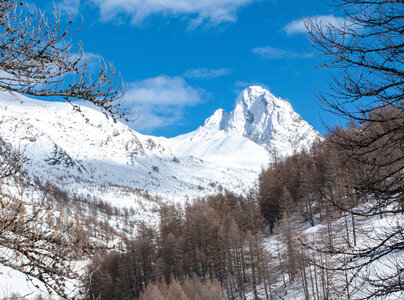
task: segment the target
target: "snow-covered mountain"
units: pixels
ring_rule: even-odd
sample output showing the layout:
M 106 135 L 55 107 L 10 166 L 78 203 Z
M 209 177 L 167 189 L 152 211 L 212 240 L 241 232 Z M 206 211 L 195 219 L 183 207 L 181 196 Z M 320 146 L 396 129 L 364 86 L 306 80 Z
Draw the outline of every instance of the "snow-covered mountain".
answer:
M 172 200 L 183 201 L 186 196 L 192 197 L 214 193 L 225 188 L 241 193 L 245 192 L 255 180 L 256 173 L 249 170 L 243 170 L 230 167 L 220 167 L 192 156 L 186 155 L 177 156 L 171 150 L 160 144 L 156 138 L 139 134 L 124 124 L 114 122 L 101 113 L 89 108 L 83 107 L 83 113 L 89 121 L 73 110 L 69 104 L 33 100 L 20 95 L 1 93 L 0 98 L 0 137 L 15 148 L 24 153 L 24 168 L 31 177 L 37 177 L 43 181 L 49 181 L 77 194 L 91 194 L 122 205 L 133 206 L 135 196 L 131 194 L 125 196 L 122 191 L 140 190 Z
M 84 118 L 67 103 L 49 102 L 35 100 L 19 95 L 4 92 L 0 94 L 0 138 L 24 153 L 24 168 L 31 177 L 51 182 L 77 194 L 90 194 L 112 202 L 127 206 L 135 206 L 136 199 L 140 197 L 135 191 L 141 190 L 168 200 L 183 202 L 185 198 L 211 194 L 226 189 L 239 193 L 244 193 L 252 187 L 260 170 L 270 162 L 273 150 L 284 156 L 301 149 L 313 142 L 317 134 L 292 108 L 290 104 L 274 96 L 261 87 L 250 87 L 243 92 L 234 111 L 229 114 L 220 109 L 194 132 L 170 139 L 142 135 L 121 123 L 115 123 L 101 113 L 89 108 L 83 107 Z
M 280 157 L 285 157 L 310 146 L 320 136 L 315 130 L 295 112 L 289 102 L 276 97 L 267 90 L 259 86 L 251 86 L 242 92 L 233 111 L 229 114 L 220 108 L 209 118 L 205 121 L 204 125 L 190 133 L 173 138 L 169 142 L 170 147 L 177 153 L 190 154 L 219 165 L 230 165 L 259 171 L 263 164 L 276 155 Z

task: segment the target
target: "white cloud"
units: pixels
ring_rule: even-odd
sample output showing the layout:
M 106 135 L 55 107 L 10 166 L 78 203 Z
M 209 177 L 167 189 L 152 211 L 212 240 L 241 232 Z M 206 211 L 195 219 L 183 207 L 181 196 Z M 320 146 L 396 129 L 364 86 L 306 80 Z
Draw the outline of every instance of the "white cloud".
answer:
M 182 118 L 183 114 L 178 112 L 172 111 L 170 115 L 166 114 L 159 114 L 154 111 L 150 111 L 143 108 L 139 115 L 139 118 L 134 121 L 134 123 L 128 125 L 137 131 L 139 131 L 144 134 L 152 134 L 155 129 L 161 128 L 173 125 L 175 124 Z
M 294 58 L 308 58 L 312 56 L 311 54 L 307 53 L 299 53 L 295 51 L 291 50 L 288 50 L 277 48 L 270 46 L 266 46 L 264 47 L 258 47 L 252 50 L 254 54 L 258 55 L 259 56 L 263 59 L 273 59 Z
M 341 17 L 337 17 L 333 15 L 318 15 L 312 17 L 295 20 L 291 22 L 284 27 L 284 29 L 288 35 L 306 33 L 307 31 L 305 24 L 309 19 L 312 19 L 313 21 L 321 26 L 329 26 L 327 25 L 336 26 L 343 26 L 348 23 L 346 19 Z
M 269 91 L 270 91 L 270 87 L 265 84 L 261 82 L 253 81 L 236 81 L 234 85 L 236 88 L 236 92 L 237 96 L 240 95 L 241 91 L 251 86 L 260 86 Z
M 230 70 L 225 68 L 215 69 L 201 68 L 199 69 L 195 69 L 189 70 L 184 73 L 184 77 L 189 78 L 196 78 L 209 79 L 227 75 L 230 73 Z
M 191 19 L 190 22 L 191 27 L 196 27 L 204 23 L 217 24 L 225 22 L 234 22 L 237 17 L 237 11 L 240 7 L 253 2 L 257 0 L 90 0 L 99 7 L 103 20 L 110 20 L 122 14 L 130 16 L 132 24 L 141 24 L 148 16 L 160 14 L 172 17 L 187 16 Z
M 81 0 L 63 0 L 61 1 L 56 3 L 57 8 L 61 10 L 62 11 L 66 11 L 70 14 L 73 15 L 77 15 L 79 12 L 80 8 Z
M 134 98 L 136 103 L 157 105 L 170 106 L 168 105 L 180 106 L 193 105 L 201 101 L 201 93 L 196 89 L 188 85 L 184 79 L 178 76 L 172 77 L 161 75 L 156 77 L 129 84 L 128 97 L 130 98 Z
M 165 75 L 161 75 L 156 77 L 147 79 L 129 84 L 128 92 L 126 96 L 129 102 L 133 102 L 135 108 L 139 113 L 139 117 L 132 126 L 136 129 L 147 133 L 151 133 L 153 129 L 174 124 L 183 118 L 184 109 L 189 106 L 193 106 L 202 101 L 203 91 L 192 87 L 180 76 L 170 77 Z

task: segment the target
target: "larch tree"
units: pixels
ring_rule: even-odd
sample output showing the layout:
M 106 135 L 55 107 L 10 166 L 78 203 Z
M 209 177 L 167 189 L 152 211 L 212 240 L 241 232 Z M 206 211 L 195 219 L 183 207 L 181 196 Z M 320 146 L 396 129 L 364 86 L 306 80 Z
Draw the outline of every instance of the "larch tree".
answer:
M 403 285 L 404 271 L 403 267 L 404 235 L 403 221 L 404 175 L 404 0 L 335 0 L 336 13 L 346 16 L 343 24 L 328 24 L 320 18 L 306 19 L 306 25 L 311 43 L 325 57 L 323 66 L 333 71 L 329 92 L 319 94 L 320 99 L 327 109 L 347 119 L 350 125 L 350 130 L 333 130 L 333 142 L 346 151 L 347 155 L 345 163 L 359 165 L 363 171 L 360 177 L 345 186 L 357 196 L 370 200 L 371 205 L 341 206 L 340 209 L 360 217 L 389 216 L 396 221 L 381 230 L 376 230 L 358 247 L 347 245 L 340 247 L 333 247 L 333 252 L 344 257 L 344 264 L 341 268 L 349 271 L 348 288 L 360 279 L 368 283 L 370 287 L 360 293 L 363 298 L 385 297 L 391 294 L 403 294 Z
M 126 88 L 120 77 L 116 72 L 112 64 L 108 64 L 100 57 L 89 60 L 81 44 L 74 45 L 70 39 L 77 31 L 71 28 L 73 23 L 71 19 L 64 20 L 56 10 L 50 16 L 32 6 L 27 5 L 24 1 L 7 0 L 0 2 L 0 90 L 21 93 L 26 95 L 43 97 L 56 96 L 72 104 L 75 109 L 79 111 L 80 107 L 76 104 L 77 100 L 91 103 L 100 108 L 105 114 L 114 118 L 128 118 L 131 112 L 130 107 L 125 107 L 123 100 Z

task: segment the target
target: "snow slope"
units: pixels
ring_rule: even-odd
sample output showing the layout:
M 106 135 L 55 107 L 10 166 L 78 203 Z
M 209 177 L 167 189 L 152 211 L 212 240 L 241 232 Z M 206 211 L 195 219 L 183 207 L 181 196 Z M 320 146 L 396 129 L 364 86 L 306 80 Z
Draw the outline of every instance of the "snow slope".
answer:
M 307 291 L 309 299 L 376 299 L 375 297 L 370 296 L 376 289 L 365 278 L 379 278 L 383 276 L 387 278 L 396 276 L 397 266 L 404 266 L 404 251 L 400 250 L 385 252 L 381 250 L 384 244 L 382 240 L 390 240 L 386 244 L 397 242 L 391 235 L 404 225 L 404 216 L 400 214 L 385 213 L 381 215 L 367 216 L 355 216 L 355 237 L 357 246 L 353 247 L 354 233 L 351 216 L 346 212 L 341 215 L 335 214 L 335 219 L 329 222 L 319 223 L 320 215 L 317 216 L 318 223 L 313 226 L 295 216 L 290 219 L 293 230 L 293 237 L 296 241 L 297 245 L 301 245 L 300 241 L 304 241 L 308 247 L 304 248 L 297 246 L 296 251 L 302 251 L 301 255 L 307 258 L 305 267 L 306 279 L 300 274 L 293 280 L 289 279 L 288 272 L 278 273 L 288 262 L 288 251 L 286 243 L 285 233 L 280 225 L 276 227 L 273 235 L 268 235 L 265 240 L 265 247 L 273 256 L 270 272 L 274 274 L 271 282 L 274 295 L 273 299 L 293 300 L 298 299 L 307 299 L 303 285 L 305 280 L 308 287 Z M 380 248 L 373 253 L 372 259 L 364 256 L 360 260 L 354 259 L 350 256 L 332 254 L 327 248 L 329 239 L 337 249 L 344 249 L 348 253 L 354 253 L 360 249 L 370 249 L 378 244 Z M 389 295 L 383 296 L 377 299 L 386 299 L 393 300 L 404 299 L 404 290 L 389 291 Z M 362 270 L 349 268 L 365 262 L 370 264 Z M 336 267 L 347 264 L 347 274 Z M 323 249 L 323 254 L 314 249 Z M 322 267 L 329 267 L 327 273 Z M 321 275 L 327 278 L 323 283 Z M 365 205 L 375 205 L 371 201 Z M 345 283 L 351 282 L 348 288 Z M 246 298 L 253 299 L 252 292 L 250 297 Z M 378 281 L 372 283 L 377 285 Z M 261 299 L 265 299 L 263 294 Z M 352 247 L 348 246 L 350 242 Z
M 103 114 L 88 108 L 83 107 L 83 113 L 89 121 L 73 110 L 69 104 L 33 100 L 20 95 L 1 93 L 0 98 L 0 137 L 24 153 L 24 168 L 31 176 L 56 183 L 71 191 L 94 192 L 91 188 L 110 186 L 128 187 L 147 191 L 153 194 L 183 201 L 185 195 L 194 196 L 216 192 L 222 187 L 242 193 L 252 184 L 256 176 L 256 172 L 227 167 L 220 167 L 191 156 L 183 155 L 176 157 L 172 151 L 158 143 L 153 137 L 141 135 L 125 125 L 107 118 Z

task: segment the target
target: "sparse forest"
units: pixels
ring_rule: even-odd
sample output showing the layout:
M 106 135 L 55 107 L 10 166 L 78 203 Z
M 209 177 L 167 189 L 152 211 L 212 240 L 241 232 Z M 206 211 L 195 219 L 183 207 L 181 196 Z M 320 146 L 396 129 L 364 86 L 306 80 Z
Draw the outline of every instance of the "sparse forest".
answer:
M 230 193 L 226 193 L 195 201 L 183 210 L 174 206 L 162 206 L 159 212 L 161 222 L 157 231 L 143 224 L 139 228 L 139 233 L 136 239 L 128 242 L 126 253 L 117 252 L 95 257 L 88 271 L 89 297 L 105 299 L 131 299 L 135 298 L 148 299 L 151 290 L 167 283 L 169 287 L 182 283 L 186 285 L 202 285 L 207 294 L 200 299 L 209 299 L 213 293 L 214 299 L 238 297 L 246 298 L 245 294 L 251 287 L 256 294 L 258 285 L 264 285 L 266 294 L 270 293 L 270 280 L 268 271 L 269 255 L 264 249 L 262 229 L 263 223 L 256 197 L 250 196 L 246 198 Z M 186 292 L 188 299 L 195 299 Z

